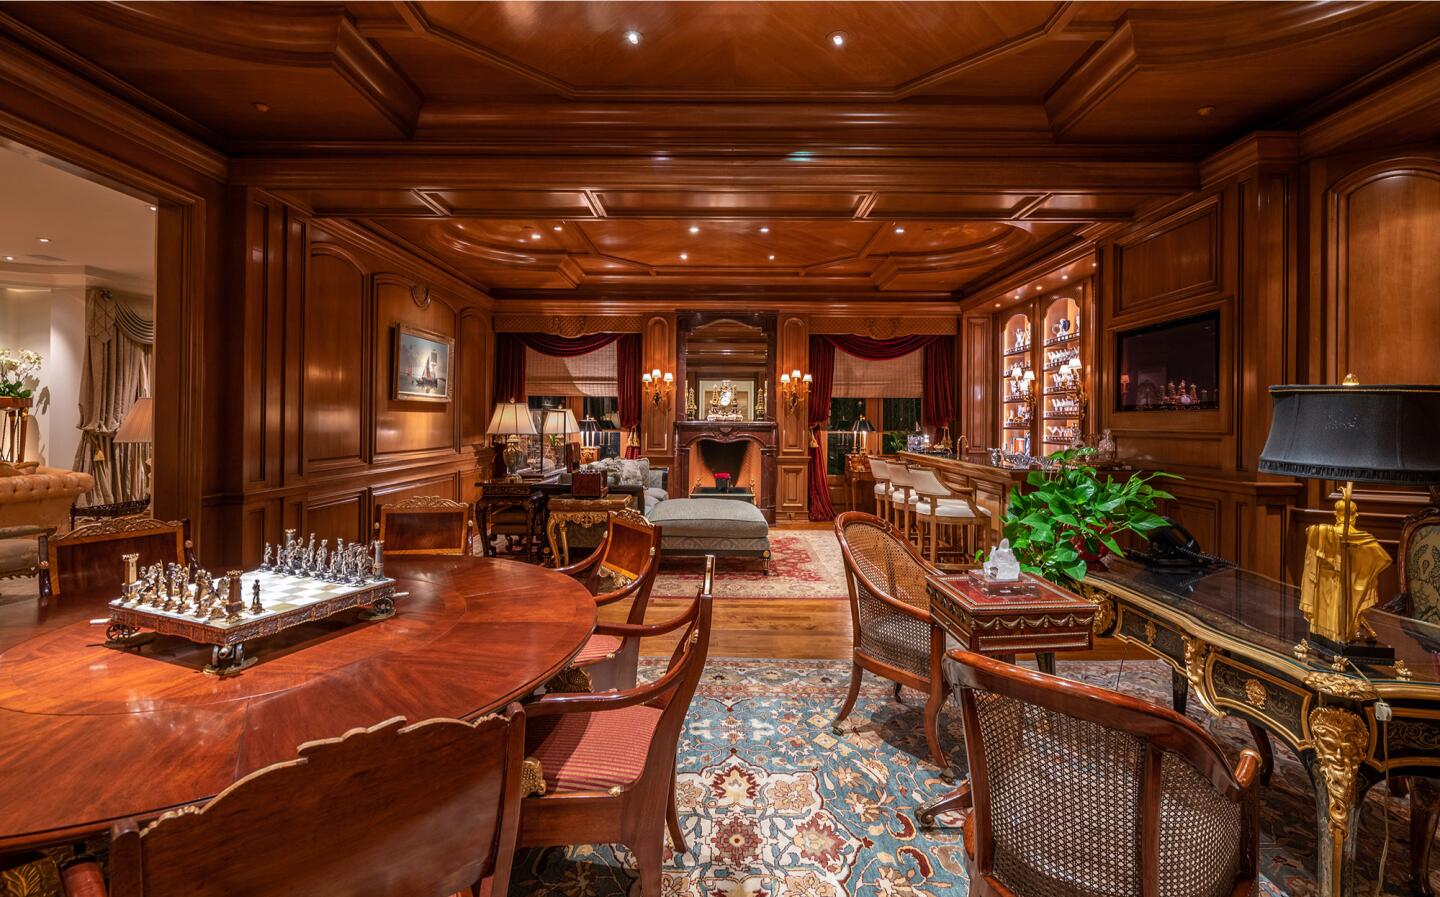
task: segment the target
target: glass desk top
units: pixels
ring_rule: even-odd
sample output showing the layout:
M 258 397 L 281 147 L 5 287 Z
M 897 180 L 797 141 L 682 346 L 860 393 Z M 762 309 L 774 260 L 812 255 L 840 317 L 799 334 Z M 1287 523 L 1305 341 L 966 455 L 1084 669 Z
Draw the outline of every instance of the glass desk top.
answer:
M 1315 656 L 1305 660 L 1294 655 L 1294 647 L 1309 635 L 1308 624 L 1299 609 L 1300 589 L 1276 580 L 1232 566 L 1198 570 L 1153 569 L 1124 558 L 1106 558 L 1107 570 L 1092 569 L 1085 579 L 1096 584 L 1112 584 L 1189 618 L 1233 641 L 1266 654 L 1272 665 L 1283 663 L 1290 665 L 1298 679 L 1308 672 L 1331 672 L 1329 664 Z M 1440 682 L 1440 627 L 1373 609 L 1365 613 L 1380 642 L 1394 646 L 1397 658 L 1409 668 L 1411 682 Z M 1399 681 L 1391 666 L 1365 668 L 1365 676 L 1376 682 Z

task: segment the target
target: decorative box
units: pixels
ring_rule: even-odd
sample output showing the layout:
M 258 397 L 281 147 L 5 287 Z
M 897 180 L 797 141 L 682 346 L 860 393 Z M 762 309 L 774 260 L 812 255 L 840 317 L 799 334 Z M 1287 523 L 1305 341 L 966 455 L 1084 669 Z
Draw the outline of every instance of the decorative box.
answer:
M 1019 584 L 1028 594 L 991 593 L 981 586 L 970 573 L 927 577 L 927 588 L 932 616 L 936 623 L 967 650 L 990 655 L 1011 655 L 1022 653 L 1085 650 L 1093 647 L 1093 628 L 1096 605 L 1046 581 L 1025 573 L 1019 583 L 1005 583 L 1012 590 Z
M 588 471 L 578 470 L 571 474 L 571 496 L 578 498 L 602 498 L 608 494 L 609 488 L 606 472 L 602 470 L 594 471 Z

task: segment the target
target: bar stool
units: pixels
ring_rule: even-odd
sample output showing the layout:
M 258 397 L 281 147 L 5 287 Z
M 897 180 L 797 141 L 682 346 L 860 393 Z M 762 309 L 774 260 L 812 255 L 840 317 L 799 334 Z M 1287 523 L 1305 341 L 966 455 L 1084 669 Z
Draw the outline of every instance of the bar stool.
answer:
M 913 490 L 912 470 L 903 462 L 888 462 L 891 491 L 889 496 L 892 508 L 893 521 L 901 534 L 907 541 L 914 541 L 911 537 L 911 528 L 912 512 L 919 496 Z
M 977 549 L 989 548 L 990 511 L 973 504 L 973 488 L 953 488 L 943 484 L 933 469 L 925 467 L 912 467 L 908 469 L 911 487 L 918 498 L 914 506 L 921 552 L 925 550 L 927 525 L 929 540 L 929 559 L 932 565 L 953 568 L 974 566 L 973 556 Z M 960 564 L 939 564 L 939 545 L 942 527 L 950 531 L 955 552 L 965 561 Z
M 882 459 L 870 456 L 869 461 L 872 474 L 876 481 L 874 488 L 876 515 L 883 520 L 889 520 L 891 487 L 889 473 L 889 465 Z

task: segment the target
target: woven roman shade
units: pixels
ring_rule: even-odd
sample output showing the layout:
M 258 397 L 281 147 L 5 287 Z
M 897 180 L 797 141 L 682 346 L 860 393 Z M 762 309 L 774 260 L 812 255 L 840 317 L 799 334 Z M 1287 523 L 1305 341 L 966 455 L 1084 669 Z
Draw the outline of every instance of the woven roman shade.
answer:
M 594 351 L 579 355 L 564 357 L 548 355 L 525 347 L 526 392 L 532 395 L 579 395 L 597 397 L 613 397 L 618 395 L 617 376 L 617 344 L 613 342 Z
M 923 395 L 923 351 L 918 350 L 891 360 L 865 360 L 843 351 L 835 351 L 833 396 L 851 398 L 915 398 Z

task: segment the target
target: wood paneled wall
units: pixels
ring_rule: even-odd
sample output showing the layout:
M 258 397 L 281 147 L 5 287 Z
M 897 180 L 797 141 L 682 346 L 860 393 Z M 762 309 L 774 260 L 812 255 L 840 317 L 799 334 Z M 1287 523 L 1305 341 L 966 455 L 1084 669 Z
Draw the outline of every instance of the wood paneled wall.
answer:
M 1301 482 L 1258 474 L 1258 461 L 1270 426 L 1270 384 L 1338 381 L 1351 371 L 1366 383 L 1440 383 L 1440 358 L 1433 346 L 1440 329 L 1440 304 L 1433 299 L 1440 273 L 1440 146 L 1409 147 L 1300 161 L 1294 135 L 1264 134 L 1245 139 L 1201 165 L 1211 175 L 1204 188 L 1131 225 L 1110 228 L 1088 244 L 1098 260 L 1098 339 L 1085 370 L 1092 401 L 1087 431 L 1113 430 L 1122 456 L 1141 468 L 1173 470 L 1186 478 L 1166 487 L 1177 496 L 1168 509 L 1207 549 L 1269 575 L 1296 581 L 1303 561 L 1304 527 L 1331 516 L 1337 484 Z M 1219 312 L 1221 407 L 1215 411 L 1167 413 L 1117 412 L 1115 398 L 1116 332 L 1211 310 Z M 1017 287 L 1060 260 L 1048 258 L 968 299 L 962 325 L 962 415 L 966 433 L 994 437 L 999 411 L 975 378 L 995 383 L 995 315 L 1008 314 Z M 1425 504 L 1419 492 L 1383 490 L 1358 491 L 1363 524 L 1394 552 L 1402 518 Z M 1393 569 L 1381 589 L 1389 594 L 1398 586 Z
M 212 544 L 204 546 L 208 563 L 257 563 L 263 541 L 277 541 L 286 527 L 351 540 L 368 537 L 377 505 L 420 493 L 473 500 L 475 480 L 488 468 L 489 451 L 484 431 L 490 404 L 493 339 L 488 298 L 363 231 L 341 222 L 313 220 L 260 191 L 236 190 L 231 197 L 237 229 L 233 246 L 237 289 L 246 324 L 241 345 L 246 377 L 238 383 L 245 425 L 240 439 L 245 481 L 239 493 L 213 497 L 206 505 Z M 401 401 L 392 395 L 394 328 L 401 323 L 454 338 L 450 403 Z

